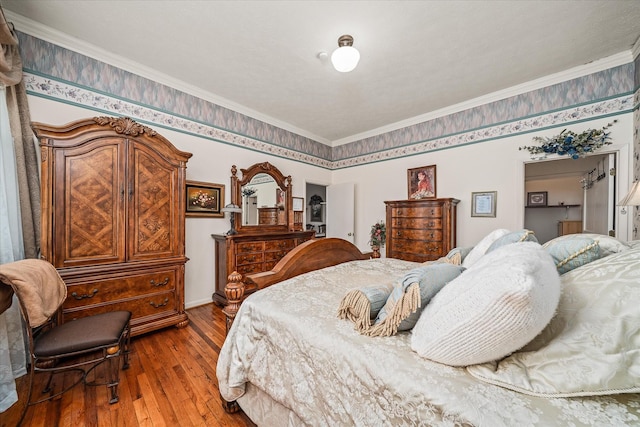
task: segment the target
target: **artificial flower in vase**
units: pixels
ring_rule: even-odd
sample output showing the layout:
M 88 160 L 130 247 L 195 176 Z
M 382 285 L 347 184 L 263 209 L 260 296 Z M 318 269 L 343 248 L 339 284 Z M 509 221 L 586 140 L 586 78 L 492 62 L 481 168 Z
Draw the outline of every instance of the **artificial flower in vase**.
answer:
M 386 227 L 384 221 L 380 220 L 371 227 L 370 236 L 370 240 L 369 242 L 372 248 L 373 253 L 372 258 L 380 258 L 380 246 L 383 246 L 385 244 L 386 236 Z

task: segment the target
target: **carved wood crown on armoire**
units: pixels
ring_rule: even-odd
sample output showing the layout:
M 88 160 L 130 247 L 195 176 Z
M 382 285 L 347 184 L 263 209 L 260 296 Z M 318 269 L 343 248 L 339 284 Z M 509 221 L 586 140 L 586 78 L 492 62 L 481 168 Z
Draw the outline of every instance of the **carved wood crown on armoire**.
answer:
M 459 200 L 450 198 L 386 201 L 386 257 L 419 262 L 435 260 L 445 255 L 456 246 L 457 205 Z
M 127 310 L 132 312 L 132 334 L 136 335 L 172 325 L 182 327 L 188 324 L 184 303 L 185 241 L 185 188 L 186 164 L 191 154 L 179 150 L 155 131 L 128 118 L 94 117 L 58 127 L 34 122 L 32 127 L 40 142 L 42 161 L 42 239 L 41 243 L 42 257 L 54 265 L 67 286 L 68 294 L 61 313 L 64 321 L 113 310 Z

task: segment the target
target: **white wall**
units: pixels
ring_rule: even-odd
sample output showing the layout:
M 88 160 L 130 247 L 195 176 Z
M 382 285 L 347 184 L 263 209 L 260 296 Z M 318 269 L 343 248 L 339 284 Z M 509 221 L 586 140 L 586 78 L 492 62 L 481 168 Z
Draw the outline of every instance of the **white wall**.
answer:
M 193 154 L 187 165 L 187 179 L 221 184 L 225 185 L 225 204 L 230 202 L 230 178 L 232 165 L 237 165 L 238 169 L 247 167 L 255 163 L 268 161 L 279 169 L 286 175 L 292 175 L 293 197 L 305 197 L 305 179 L 321 182 L 330 182 L 331 172 L 325 169 L 249 150 L 243 149 L 151 125 L 150 126 L 170 141 L 179 149 Z M 186 218 L 186 255 L 189 259 L 186 265 L 185 282 L 185 301 L 187 307 L 210 303 L 215 284 L 214 244 L 210 234 L 221 234 L 227 232 L 230 226 L 228 218 Z M 60 125 L 81 119 L 104 114 L 38 97 L 28 96 L 32 121 L 41 122 L 54 125 Z

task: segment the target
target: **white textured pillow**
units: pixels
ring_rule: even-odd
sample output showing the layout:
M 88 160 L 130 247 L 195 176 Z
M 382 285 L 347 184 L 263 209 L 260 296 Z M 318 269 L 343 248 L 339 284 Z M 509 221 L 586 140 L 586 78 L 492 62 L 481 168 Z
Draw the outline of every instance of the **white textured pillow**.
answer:
M 626 393 L 640 393 L 640 311 L 637 306 L 640 299 L 640 246 L 602 258 L 562 275 L 562 296 L 555 316 L 541 334 L 523 348 L 498 362 L 468 367 L 468 371 L 474 376 L 485 381 L 527 394 L 546 397 L 586 396 Z
M 411 348 L 423 357 L 448 365 L 465 366 L 492 361 L 502 358 L 521 348 L 539 334 L 553 317 L 560 298 L 560 279 L 552 258 L 537 242 L 519 242 L 502 247 L 485 255 L 459 276 L 447 284 L 424 309 L 412 332 Z
M 462 263 L 462 267 L 468 268 L 482 257 L 493 242 L 506 235 L 509 234 L 510 231 L 506 229 L 496 229 L 487 235 L 471 249 L 471 251 L 467 254 Z

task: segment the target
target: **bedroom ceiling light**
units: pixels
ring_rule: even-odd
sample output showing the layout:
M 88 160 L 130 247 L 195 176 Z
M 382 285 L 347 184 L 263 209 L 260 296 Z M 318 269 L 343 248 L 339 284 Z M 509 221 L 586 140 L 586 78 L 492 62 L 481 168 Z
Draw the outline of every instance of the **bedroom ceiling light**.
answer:
M 353 37 L 349 35 L 341 35 L 338 40 L 338 48 L 331 54 L 331 61 L 335 69 L 340 72 L 349 72 L 356 68 L 360 58 L 359 51 L 353 47 Z

